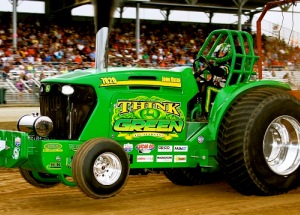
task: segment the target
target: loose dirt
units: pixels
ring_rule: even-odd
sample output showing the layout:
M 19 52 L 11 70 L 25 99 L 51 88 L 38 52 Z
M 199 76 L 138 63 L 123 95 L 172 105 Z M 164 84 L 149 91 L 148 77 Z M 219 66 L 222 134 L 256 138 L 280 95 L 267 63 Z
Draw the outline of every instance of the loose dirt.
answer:
M 194 215 L 198 214 L 221 215 L 229 214 L 258 215 L 283 215 L 287 214 L 292 215 L 300 214 L 300 188 L 283 195 L 267 197 L 249 196 L 244 196 L 238 193 L 225 182 L 220 182 L 207 185 L 186 187 L 174 185 L 162 175 L 151 174 L 146 176 L 130 176 L 127 184 L 123 190 L 115 196 L 107 199 L 100 199 L 96 200 L 85 196 L 77 187 L 68 187 L 61 184 L 53 188 L 47 189 L 36 188 L 26 183 L 19 173 L 17 169 L 0 169 L 0 215 L 40 215 L 44 214 L 59 215 L 64 215 L 68 214 L 77 215 L 91 215 L 95 214 L 108 215 L 141 215 L 145 214 L 154 215 Z

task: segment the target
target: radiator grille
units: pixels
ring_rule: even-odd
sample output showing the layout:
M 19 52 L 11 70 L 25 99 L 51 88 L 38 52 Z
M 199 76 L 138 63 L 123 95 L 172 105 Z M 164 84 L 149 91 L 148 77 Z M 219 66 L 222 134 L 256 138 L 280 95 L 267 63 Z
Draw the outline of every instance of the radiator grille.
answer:
M 69 103 L 68 101 L 68 97 L 62 94 L 61 91 L 63 84 L 42 84 L 40 92 L 40 105 L 41 115 L 50 117 L 53 122 L 53 130 L 48 138 L 53 139 L 70 139 L 77 140 L 81 132 L 88 120 L 96 104 L 97 99 L 96 94 L 93 88 L 89 86 L 81 85 L 71 85 L 75 90 L 73 94 L 69 98 Z M 68 103 L 70 104 L 68 107 Z

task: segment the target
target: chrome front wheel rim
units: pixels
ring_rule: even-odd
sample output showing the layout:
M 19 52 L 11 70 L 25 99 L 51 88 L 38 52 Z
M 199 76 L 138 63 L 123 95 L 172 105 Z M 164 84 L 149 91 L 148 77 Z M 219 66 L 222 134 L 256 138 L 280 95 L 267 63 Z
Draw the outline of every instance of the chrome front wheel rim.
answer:
M 93 171 L 95 179 L 101 184 L 104 185 L 111 185 L 113 184 L 120 178 L 122 170 L 122 164 L 118 156 L 115 154 L 111 152 L 105 152 L 98 156 L 95 161 L 93 167 Z

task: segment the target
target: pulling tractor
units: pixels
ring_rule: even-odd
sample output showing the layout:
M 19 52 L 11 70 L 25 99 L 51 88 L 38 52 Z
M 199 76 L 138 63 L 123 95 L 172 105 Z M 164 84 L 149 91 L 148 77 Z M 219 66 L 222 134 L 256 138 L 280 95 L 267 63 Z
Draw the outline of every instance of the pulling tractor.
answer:
M 201 112 L 201 106 L 197 103 L 198 87 L 191 67 L 180 67 L 172 69 L 119 68 L 103 67 L 105 54 L 103 52 L 107 37 L 108 21 L 102 23 L 97 34 L 97 68 L 72 72 L 42 80 L 40 91 L 40 114 L 30 114 L 21 117 L 17 124 L 18 131 L 0 130 L 0 166 L 7 168 L 18 168 L 24 179 L 35 187 L 49 188 L 61 183 L 70 186 L 77 186 L 83 193 L 92 198 L 105 198 L 117 195 L 125 185 L 130 174 L 151 170 L 162 173 L 172 182 L 179 185 L 198 185 L 211 182 L 223 175 L 234 189 L 245 195 L 275 195 L 287 192 L 297 187 L 300 176 L 300 101 L 292 93 L 290 86 L 286 83 L 269 80 L 256 80 L 253 68 L 259 57 L 255 55 L 252 36 L 246 32 L 224 29 L 212 31 L 199 51 L 197 59 L 202 59 L 202 64 L 215 59 L 213 53 L 217 46 L 224 41 L 232 46 L 231 51 L 227 56 L 231 63 L 228 77 L 224 87 L 216 95 L 210 106 L 208 122 L 199 122 L 195 119 Z M 108 0 L 100 3 L 103 10 L 113 12 L 114 5 Z M 236 41 L 239 41 L 240 49 L 236 50 Z M 95 0 L 95 11 L 100 10 Z M 201 64 L 197 62 L 195 68 Z

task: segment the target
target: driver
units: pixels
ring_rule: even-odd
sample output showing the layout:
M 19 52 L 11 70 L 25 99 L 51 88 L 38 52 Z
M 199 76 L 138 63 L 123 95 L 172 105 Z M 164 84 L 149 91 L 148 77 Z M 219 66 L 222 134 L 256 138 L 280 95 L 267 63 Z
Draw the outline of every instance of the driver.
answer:
M 224 58 L 230 53 L 231 48 L 230 44 L 226 43 L 220 43 L 216 48 L 214 52 L 214 56 L 216 57 L 216 62 L 212 61 L 208 62 L 207 67 L 203 70 L 198 71 L 194 73 L 194 77 L 196 78 L 199 89 L 201 100 L 201 104 L 202 114 L 200 117 L 200 121 L 207 121 L 208 114 L 211 101 L 215 97 L 217 92 L 224 86 L 230 70 L 228 58 Z M 203 61 L 207 61 L 201 56 L 198 60 Z

